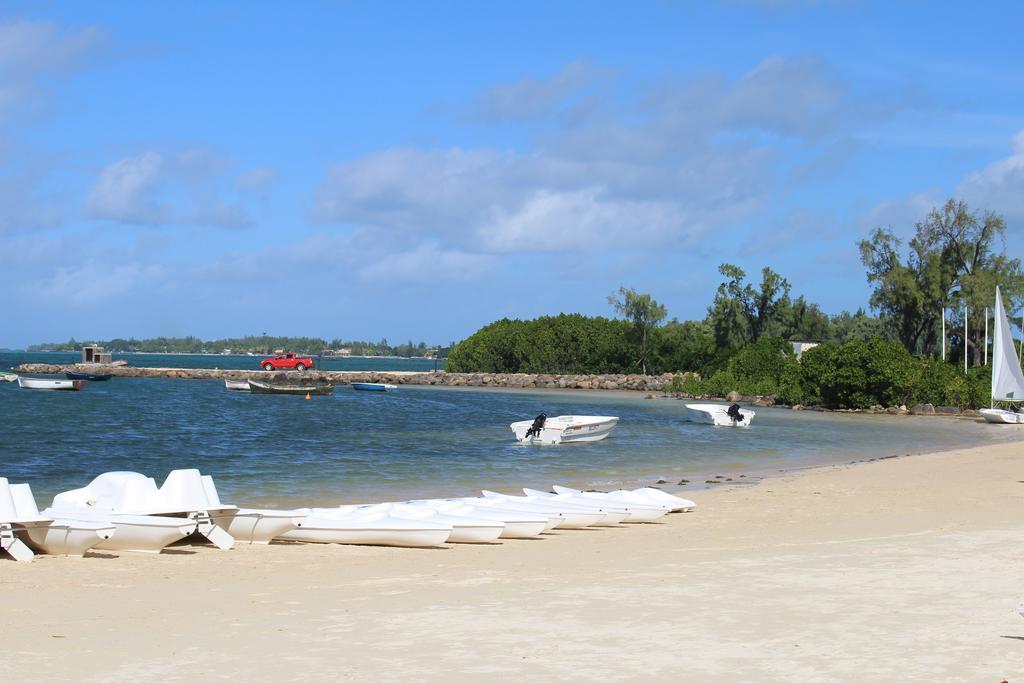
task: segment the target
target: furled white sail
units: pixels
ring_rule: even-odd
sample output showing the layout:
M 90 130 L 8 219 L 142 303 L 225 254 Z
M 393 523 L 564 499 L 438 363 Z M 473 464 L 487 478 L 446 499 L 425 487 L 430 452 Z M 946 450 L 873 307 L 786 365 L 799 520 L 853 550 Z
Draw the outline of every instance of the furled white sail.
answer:
M 1014 344 L 1005 310 L 1002 303 L 1000 292 L 997 285 L 995 301 L 995 331 L 993 351 L 992 383 L 991 388 L 993 401 L 1024 401 L 1024 377 L 1019 360 L 1014 350 Z

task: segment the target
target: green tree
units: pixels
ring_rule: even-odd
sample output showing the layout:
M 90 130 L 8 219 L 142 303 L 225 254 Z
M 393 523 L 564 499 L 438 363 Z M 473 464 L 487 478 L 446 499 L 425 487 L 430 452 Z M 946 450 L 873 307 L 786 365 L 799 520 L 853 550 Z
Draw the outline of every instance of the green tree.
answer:
M 620 285 L 618 296 L 610 295 L 607 300 L 614 310 L 632 323 L 634 336 L 638 339 L 639 355 L 637 362 L 640 366 L 643 374 L 647 374 L 649 347 L 648 341 L 652 331 L 668 315 L 665 307 L 653 300 L 650 294 L 641 294 L 634 290 Z

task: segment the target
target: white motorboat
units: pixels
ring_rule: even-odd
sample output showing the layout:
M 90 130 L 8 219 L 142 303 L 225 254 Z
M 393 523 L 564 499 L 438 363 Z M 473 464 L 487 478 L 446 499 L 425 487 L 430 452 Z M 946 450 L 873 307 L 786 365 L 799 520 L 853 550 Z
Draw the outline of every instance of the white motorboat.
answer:
M 115 535 L 115 528 L 107 523 L 48 517 L 40 514 L 28 483 L 10 484 L 7 478 L 0 478 L 0 547 L 17 561 L 31 561 L 34 555 L 33 550 L 47 554 L 58 554 L 79 557 L 103 541 Z
M 1011 410 L 994 408 L 995 401 L 1008 402 L 1017 402 L 1024 401 L 1024 376 L 1022 372 L 1020 360 L 1014 350 L 1013 340 L 1006 312 L 1002 302 L 1000 291 L 997 285 L 995 299 L 995 333 L 994 337 L 991 388 L 992 407 L 979 411 L 986 422 L 997 424 L 1024 424 L 1024 414 Z
M 519 443 L 545 445 L 598 441 L 604 439 L 616 425 L 620 418 L 611 416 L 579 416 L 569 415 L 549 417 L 542 413 L 534 419 L 515 422 L 509 425 Z
M 225 390 L 232 391 L 250 392 L 251 389 L 248 380 L 238 380 L 224 379 Z
M 627 503 L 621 500 L 615 501 L 604 499 L 599 500 L 582 494 L 562 493 L 551 493 L 532 489 L 524 488 L 524 492 L 527 496 L 547 501 L 554 501 L 583 506 L 591 506 L 608 514 L 616 514 L 614 523 L 641 523 L 655 521 L 666 514 L 671 510 L 666 506 L 644 502 Z M 609 525 L 607 520 L 602 525 Z
M 582 495 L 599 500 L 620 501 L 626 504 L 630 502 L 639 503 L 653 503 L 668 506 L 671 511 L 675 512 L 692 510 L 697 506 L 693 501 L 673 495 L 659 489 L 651 487 L 645 487 L 632 490 L 621 489 L 609 492 L 586 491 L 555 485 L 551 489 L 557 494 L 573 494 Z
M 31 378 L 18 376 L 17 381 L 20 387 L 26 389 L 49 390 L 60 390 L 75 391 L 83 389 L 88 382 L 84 380 L 59 379 Z
M 107 549 L 158 552 L 167 545 L 193 533 L 204 536 L 220 548 L 227 549 L 233 545 L 233 539 L 216 521 L 225 522 L 238 508 L 220 504 L 219 499 L 211 501 L 208 488 L 197 470 L 175 470 L 169 474 L 163 486 L 158 488 L 154 479 L 136 472 L 115 471 L 102 474 L 93 479 L 87 486 L 57 494 L 47 511 L 55 514 L 108 521 L 125 532 L 120 539 L 112 542 Z
M 730 406 L 708 403 L 685 404 L 687 419 L 690 421 L 718 426 L 735 427 L 749 427 L 756 413 L 752 410 L 741 408 L 734 404 Z
M 314 508 L 305 510 L 307 514 L 302 527 L 288 531 L 280 536 L 282 540 L 322 543 L 394 546 L 403 547 L 430 547 L 440 545 L 447 541 L 453 530 L 452 525 L 425 520 L 401 518 L 385 512 L 360 512 L 338 508 Z

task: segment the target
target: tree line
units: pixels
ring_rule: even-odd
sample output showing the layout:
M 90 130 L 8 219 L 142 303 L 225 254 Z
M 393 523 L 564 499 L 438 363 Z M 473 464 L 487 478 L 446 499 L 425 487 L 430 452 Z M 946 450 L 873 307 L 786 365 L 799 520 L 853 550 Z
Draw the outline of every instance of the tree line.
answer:
M 759 280 L 750 280 L 742 268 L 725 262 L 718 268 L 722 279 L 702 320 L 667 319 L 667 310 L 650 295 L 624 287 L 607 299 L 618 319 L 565 314 L 524 321 L 503 319 L 484 327 L 450 350 L 448 371 L 555 373 L 580 374 L 670 372 L 681 376 L 672 388 L 694 395 L 721 395 L 736 390 L 746 394 L 773 395 L 787 403 L 811 402 L 836 407 L 862 407 L 916 401 L 965 406 L 987 404 L 988 367 L 983 367 L 985 311 L 992 304 L 996 284 L 1000 284 L 1008 310 L 1015 310 L 1024 295 L 1024 274 L 1019 260 L 1005 254 L 1005 222 L 997 214 L 971 212 L 965 203 L 950 200 L 914 225 L 914 237 L 905 245 L 891 228 L 879 227 L 857 244 L 871 290 L 868 313 L 862 309 L 830 315 L 801 295 L 793 297 L 789 280 L 769 267 L 762 268 Z M 795 338 L 820 342 L 797 363 L 790 341 Z M 972 370 L 956 372 L 966 347 Z M 941 334 L 944 310 L 947 323 L 945 339 Z M 944 340 L 947 362 L 940 361 Z

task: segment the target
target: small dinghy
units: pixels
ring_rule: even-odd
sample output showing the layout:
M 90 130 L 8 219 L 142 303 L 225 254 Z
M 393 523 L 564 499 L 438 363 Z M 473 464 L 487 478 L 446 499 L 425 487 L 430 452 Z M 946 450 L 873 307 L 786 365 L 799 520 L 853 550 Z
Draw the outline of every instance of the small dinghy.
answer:
M 17 380 L 19 387 L 26 389 L 47 390 L 56 390 L 77 391 L 83 389 L 88 383 L 84 380 L 59 379 L 31 378 L 19 376 Z
M 496 541 L 505 530 L 505 522 L 492 518 L 472 515 L 467 511 L 443 511 L 439 509 L 414 504 L 410 502 L 390 503 L 354 506 L 340 506 L 340 509 L 352 508 L 366 513 L 386 512 L 395 517 L 413 520 L 426 520 L 451 526 L 452 530 L 446 542 L 455 543 L 484 543 Z
M 250 385 L 248 380 L 237 380 L 225 379 L 224 382 L 226 391 L 235 391 L 250 392 Z
M 467 499 L 431 499 L 408 501 L 407 505 L 435 509 L 447 515 L 465 516 L 501 522 L 504 526 L 499 538 L 510 539 L 533 538 L 557 526 L 561 520 L 552 514 L 533 512 L 526 512 L 497 506 L 497 502 L 469 498 Z
M 0 372 L 0 382 L 16 382 L 18 378 L 17 374 L 9 372 Z
M 692 422 L 711 424 L 716 426 L 737 427 L 749 427 L 756 413 L 751 410 L 741 408 L 737 403 L 729 406 L 709 403 L 685 404 L 687 419 Z
M 318 543 L 325 543 L 406 547 L 431 547 L 440 545 L 447 541 L 453 530 L 451 525 L 427 520 L 401 518 L 382 511 L 370 512 L 341 508 L 313 508 L 304 510 L 307 514 L 301 528 L 290 530 L 280 536 L 282 540 Z
M 696 507 L 696 503 L 690 500 L 673 495 L 652 487 L 646 487 L 632 490 L 621 489 L 609 492 L 586 491 L 555 485 L 551 488 L 556 494 L 579 495 L 599 500 L 620 501 L 626 504 L 632 502 L 636 503 L 657 504 L 668 506 L 672 512 L 689 511 Z
M 306 384 L 292 384 L 265 382 L 256 380 L 248 380 L 251 393 L 258 394 L 280 394 L 299 395 L 303 396 L 307 395 L 328 395 L 333 393 L 334 385 L 326 382 L 321 382 Z
M 107 373 L 91 373 L 72 371 L 68 371 L 64 373 L 68 379 L 75 380 L 82 380 L 94 382 L 109 381 L 114 375 Z
M 355 390 L 362 391 L 385 392 L 392 391 L 399 389 L 396 385 L 380 383 L 353 383 L 351 387 Z
M 40 514 L 29 484 L 10 484 L 7 478 L 0 478 L 0 548 L 17 561 L 32 561 L 35 551 L 47 554 L 56 554 L 80 557 L 87 551 L 115 535 L 115 527 L 109 523 L 55 518 Z
M 561 501 L 577 505 L 588 506 L 593 506 L 609 514 L 617 514 L 616 523 L 643 523 L 655 521 L 671 511 L 669 506 L 650 502 L 635 501 L 630 502 L 620 499 L 597 498 L 580 493 L 553 493 L 524 488 L 524 493 L 529 497 L 536 498 L 546 501 Z
M 577 529 L 609 523 L 616 523 L 625 517 L 625 513 L 618 510 L 605 511 L 594 505 L 580 505 L 564 501 L 548 501 L 526 496 L 520 497 L 484 490 L 481 504 L 521 511 L 553 515 L 559 518 L 558 529 Z
M 510 427 L 519 443 L 551 445 L 555 444 L 598 441 L 604 439 L 616 425 L 620 418 L 611 416 L 563 416 L 549 417 L 542 412 L 537 418 L 512 423 Z

